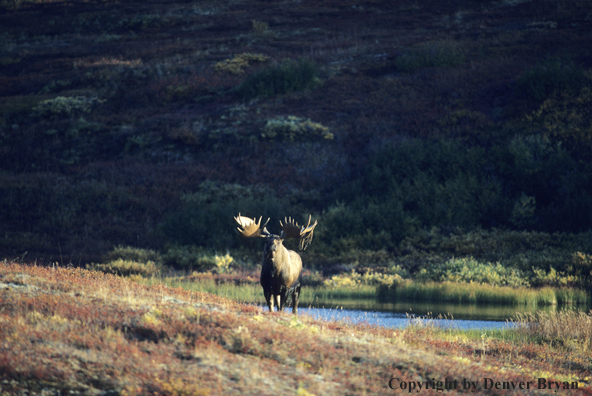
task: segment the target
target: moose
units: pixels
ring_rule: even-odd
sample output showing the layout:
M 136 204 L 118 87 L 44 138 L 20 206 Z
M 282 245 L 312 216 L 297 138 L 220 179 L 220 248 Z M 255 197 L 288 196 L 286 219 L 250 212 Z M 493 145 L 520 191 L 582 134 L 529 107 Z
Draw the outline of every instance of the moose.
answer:
M 288 296 L 292 294 L 292 313 L 297 315 L 298 302 L 301 288 L 302 259 L 297 252 L 290 250 L 283 246 L 283 240 L 288 239 L 300 239 L 300 250 L 305 250 L 312 240 L 314 230 L 318 221 L 311 225 L 311 215 L 306 226 L 300 227 L 293 218 L 285 219 L 283 224 L 280 220 L 281 231 L 280 235 L 271 234 L 266 229 L 269 219 L 261 226 L 262 217 L 257 221 L 239 214 L 235 219 L 238 224 L 237 231 L 242 237 L 249 238 L 257 237 L 264 238 L 265 242 L 260 281 L 269 311 L 273 312 L 275 303 L 279 312 L 283 311 Z

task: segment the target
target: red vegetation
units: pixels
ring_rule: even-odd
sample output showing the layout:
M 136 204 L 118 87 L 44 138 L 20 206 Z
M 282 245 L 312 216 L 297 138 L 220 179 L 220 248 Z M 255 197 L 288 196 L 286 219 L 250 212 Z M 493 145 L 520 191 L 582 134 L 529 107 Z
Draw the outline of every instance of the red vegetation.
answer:
M 77 391 L 89 393 L 99 390 L 130 394 L 180 395 L 191 394 L 293 394 L 300 389 L 313 394 L 389 394 L 388 381 L 395 376 L 402 381 L 467 380 L 483 382 L 483 378 L 492 378 L 497 381 L 536 381 L 538 377 L 570 382 L 580 380 L 578 391 L 570 390 L 570 394 L 592 394 L 586 383 L 591 373 L 584 361 L 587 357 L 541 345 L 520 344 L 491 340 L 485 342 L 460 340 L 443 340 L 429 329 L 395 330 L 363 325 L 353 326 L 344 323 L 316 321 L 308 317 L 264 312 L 257 307 L 235 303 L 212 295 L 159 286 L 147 287 L 124 278 L 79 269 L 25 266 L 6 262 L 0 265 L 0 381 L 3 391 L 16 393 L 25 390 L 36 392 Z M 492 389 L 494 394 L 540 394 L 540 390 L 514 391 Z M 432 389 L 424 393 L 438 393 Z

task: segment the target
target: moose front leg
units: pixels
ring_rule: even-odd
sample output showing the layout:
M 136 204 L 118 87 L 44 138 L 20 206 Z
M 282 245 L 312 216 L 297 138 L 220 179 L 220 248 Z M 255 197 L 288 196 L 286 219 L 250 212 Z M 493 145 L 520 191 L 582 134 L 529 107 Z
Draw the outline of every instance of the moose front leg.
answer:
M 266 301 L 268 307 L 270 312 L 273 312 L 274 302 L 274 297 L 271 290 L 264 290 L 264 294 Z

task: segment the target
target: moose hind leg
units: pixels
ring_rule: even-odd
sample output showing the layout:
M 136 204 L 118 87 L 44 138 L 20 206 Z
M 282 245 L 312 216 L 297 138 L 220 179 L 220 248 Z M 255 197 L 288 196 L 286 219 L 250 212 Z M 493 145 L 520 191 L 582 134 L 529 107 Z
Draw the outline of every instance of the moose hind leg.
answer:
M 285 308 L 288 296 L 288 294 L 287 290 L 282 290 L 282 292 L 280 294 L 281 307 L 280 311 L 283 312 L 284 308 Z
M 282 295 L 278 294 L 274 296 L 278 312 L 282 312 L 283 310 L 283 305 L 281 300 L 281 296 Z
M 301 286 L 299 284 L 295 289 L 292 294 L 292 310 L 293 314 L 297 315 L 299 298 Z

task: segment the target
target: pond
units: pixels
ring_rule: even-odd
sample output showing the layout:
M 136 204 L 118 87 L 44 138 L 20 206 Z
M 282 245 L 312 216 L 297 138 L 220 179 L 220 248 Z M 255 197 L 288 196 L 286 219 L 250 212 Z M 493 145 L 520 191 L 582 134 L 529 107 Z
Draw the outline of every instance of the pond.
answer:
M 434 324 L 469 329 L 503 328 L 507 322 L 518 314 L 533 313 L 540 311 L 552 312 L 565 309 L 576 309 L 587 312 L 591 309 L 590 303 L 582 305 L 547 305 L 539 306 L 525 305 L 471 304 L 465 303 L 404 301 L 393 303 L 382 303 L 377 301 L 375 290 L 370 289 L 361 293 L 339 293 L 313 289 L 306 293 L 304 288 L 299 305 L 299 313 L 308 314 L 314 317 L 327 320 L 343 320 L 359 323 L 363 322 L 388 327 L 398 327 L 407 326 L 410 322 L 409 318 L 419 318 L 427 316 L 435 318 L 441 315 L 454 320 L 434 320 Z M 243 303 L 265 306 L 263 294 L 258 284 L 246 285 L 223 284 L 219 285 L 212 281 L 208 282 L 178 281 L 167 279 L 164 284 L 170 287 L 182 287 L 188 290 L 212 293 Z M 290 312 L 292 308 L 287 308 L 285 312 Z
M 417 319 L 413 315 L 391 312 L 370 311 L 351 309 L 340 309 L 316 308 L 308 307 L 310 308 L 299 309 L 299 314 L 309 315 L 317 319 L 337 321 L 342 321 L 354 323 L 365 323 L 371 325 L 376 325 L 386 327 L 404 328 Z M 508 322 L 496 321 L 456 319 L 427 319 L 430 323 L 440 327 L 464 329 L 501 329 L 509 326 Z M 426 319 L 420 320 L 425 323 Z M 291 312 L 291 307 L 290 310 L 285 312 Z
M 590 307 L 586 305 L 570 306 L 544 306 L 540 307 L 524 306 L 461 304 L 425 302 L 414 302 L 380 303 L 373 300 L 359 300 L 317 301 L 311 304 L 306 302 L 299 304 L 299 314 L 306 314 L 318 319 L 329 320 L 342 320 L 353 323 L 364 323 L 389 327 L 403 327 L 408 326 L 413 318 L 423 318 L 428 316 L 434 325 L 462 329 L 501 329 L 511 326 L 507 321 L 521 313 L 534 313 L 538 311 L 552 312 L 563 309 L 577 309 L 589 311 Z M 286 308 L 286 312 L 291 312 L 291 308 Z M 440 316 L 447 319 L 434 319 Z

